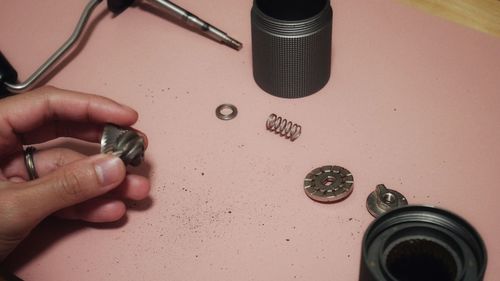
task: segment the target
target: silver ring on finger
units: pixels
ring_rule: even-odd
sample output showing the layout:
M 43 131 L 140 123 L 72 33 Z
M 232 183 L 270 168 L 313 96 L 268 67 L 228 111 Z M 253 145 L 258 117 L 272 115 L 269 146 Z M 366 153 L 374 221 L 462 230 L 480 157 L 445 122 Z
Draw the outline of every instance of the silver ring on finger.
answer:
M 24 151 L 24 159 L 25 165 L 27 169 L 29 177 L 29 180 L 34 180 L 38 178 L 38 175 L 35 166 L 34 160 L 34 156 L 33 156 L 36 149 L 35 147 L 29 146 Z

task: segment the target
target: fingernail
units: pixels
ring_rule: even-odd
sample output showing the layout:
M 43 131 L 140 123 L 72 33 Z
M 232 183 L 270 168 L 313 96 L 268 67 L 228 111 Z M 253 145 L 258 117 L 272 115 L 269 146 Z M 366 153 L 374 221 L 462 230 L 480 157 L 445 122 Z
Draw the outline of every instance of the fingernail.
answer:
M 124 170 L 124 165 L 121 159 L 115 156 L 109 155 L 104 155 L 94 163 L 94 167 L 99 180 L 102 186 L 108 186 L 108 185 L 122 181 L 125 175 Z

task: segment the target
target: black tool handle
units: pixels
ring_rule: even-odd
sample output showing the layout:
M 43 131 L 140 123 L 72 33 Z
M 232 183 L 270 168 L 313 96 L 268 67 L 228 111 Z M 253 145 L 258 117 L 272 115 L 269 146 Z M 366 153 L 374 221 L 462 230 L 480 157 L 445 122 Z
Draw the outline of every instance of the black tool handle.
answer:
M 115 14 L 118 14 L 122 12 L 126 9 L 133 4 L 134 0 L 107 0 L 108 9 Z
M 5 96 L 9 94 L 8 93 L 5 83 L 16 83 L 18 78 L 16 70 L 15 70 L 0 50 L 0 98 Z

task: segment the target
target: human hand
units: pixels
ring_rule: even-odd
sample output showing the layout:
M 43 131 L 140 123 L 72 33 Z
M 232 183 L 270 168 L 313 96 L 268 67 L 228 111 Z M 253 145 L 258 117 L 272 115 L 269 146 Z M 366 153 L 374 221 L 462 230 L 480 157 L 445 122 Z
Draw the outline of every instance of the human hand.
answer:
M 42 143 L 60 137 L 70 137 L 92 142 L 99 142 L 104 124 L 111 123 L 121 126 L 130 126 L 137 121 L 138 115 L 134 110 L 103 97 L 67 91 L 51 87 L 44 87 L 28 93 L 6 98 L 0 101 L 0 263 L 30 232 L 40 221 L 52 214 L 63 218 L 76 219 L 92 222 L 108 222 L 117 220 L 125 214 L 126 207 L 122 200 L 127 199 L 140 200 L 146 198 L 149 192 L 149 180 L 144 177 L 126 173 L 126 168 L 122 161 L 116 156 L 102 154 L 89 157 L 68 149 L 54 148 L 38 151 L 34 155 L 34 162 L 39 178 L 30 181 L 24 161 L 23 145 Z

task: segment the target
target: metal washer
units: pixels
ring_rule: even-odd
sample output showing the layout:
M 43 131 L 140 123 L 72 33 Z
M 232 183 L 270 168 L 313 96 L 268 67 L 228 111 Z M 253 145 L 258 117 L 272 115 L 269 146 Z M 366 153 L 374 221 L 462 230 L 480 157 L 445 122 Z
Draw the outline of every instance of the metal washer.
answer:
M 326 203 L 330 203 L 339 201 L 347 197 L 352 193 L 354 180 L 352 174 L 345 168 L 338 166 L 322 166 L 324 167 L 317 168 L 308 173 L 304 180 L 304 190 L 308 197 L 316 201 Z
M 216 112 L 215 112 L 217 117 L 222 120 L 231 120 L 235 118 L 237 116 L 238 112 L 237 107 L 231 104 L 222 104 L 216 108 Z M 226 114 L 225 115 L 224 110 L 229 110 L 230 112 Z

